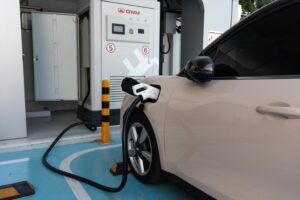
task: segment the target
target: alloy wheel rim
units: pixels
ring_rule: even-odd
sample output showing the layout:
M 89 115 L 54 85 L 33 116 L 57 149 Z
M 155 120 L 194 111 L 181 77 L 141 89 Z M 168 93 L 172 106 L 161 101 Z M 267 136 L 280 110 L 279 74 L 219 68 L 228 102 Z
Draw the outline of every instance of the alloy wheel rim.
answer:
M 127 148 L 130 162 L 136 173 L 142 176 L 146 175 L 150 170 L 151 169 L 152 161 L 152 146 L 148 131 L 139 123 L 135 123 L 133 124 L 132 124 L 129 130 L 127 141 L 128 141 L 128 146 Z

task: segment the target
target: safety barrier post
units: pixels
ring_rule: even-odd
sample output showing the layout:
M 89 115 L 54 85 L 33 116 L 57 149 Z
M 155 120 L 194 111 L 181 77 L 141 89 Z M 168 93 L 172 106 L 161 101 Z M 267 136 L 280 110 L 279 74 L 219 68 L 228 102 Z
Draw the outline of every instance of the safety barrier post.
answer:
M 110 81 L 108 80 L 103 80 L 102 83 L 102 116 L 101 127 L 102 125 L 101 132 L 101 137 L 100 142 L 103 143 L 109 143 L 111 142 L 110 137 L 110 98 Z

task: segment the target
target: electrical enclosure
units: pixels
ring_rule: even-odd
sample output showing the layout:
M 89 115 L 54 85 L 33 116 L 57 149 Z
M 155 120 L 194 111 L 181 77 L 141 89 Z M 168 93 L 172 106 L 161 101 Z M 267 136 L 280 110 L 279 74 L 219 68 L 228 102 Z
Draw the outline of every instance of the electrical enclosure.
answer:
M 101 110 L 101 84 L 102 80 L 111 80 L 111 94 L 110 105 L 111 109 L 120 109 L 124 96 L 120 86 L 124 77 L 128 76 L 133 77 L 139 80 L 149 76 L 159 75 L 159 55 L 160 21 L 160 6 L 159 2 L 150 0 L 148 1 L 116 0 L 114 1 L 94 1 L 94 10 L 91 14 L 92 21 L 91 23 L 92 35 L 91 40 L 92 50 L 91 48 L 92 56 L 92 72 L 96 73 L 94 77 L 94 83 L 91 90 L 97 93 L 92 95 L 91 104 L 91 110 Z M 96 23 L 100 23 L 100 31 L 97 30 L 99 24 Z M 100 37 L 100 43 L 96 43 Z M 100 11 L 100 15 L 97 13 L 95 11 Z
M 102 91 L 101 84 L 103 80 L 110 80 L 110 100 L 111 118 L 113 124 L 119 124 L 119 112 L 124 96 L 120 86 L 124 77 L 132 77 L 138 80 L 151 76 L 155 76 L 159 75 L 160 33 L 160 3 L 155 0 L 140 1 L 132 0 L 114 0 L 110 1 L 92 0 L 89 3 L 90 44 L 90 59 L 91 59 L 89 71 L 90 77 L 90 96 L 83 109 L 82 102 L 79 101 L 79 108 L 78 117 L 83 120 L 98 125 L 100 124 L 101 114 L 100 112 L 102 108 L 101 99 Z M 81 81 L 81 100 L 86 95 L 88 90 L 85 81 Z M 81 66 L 81 71 L 84 71 L 84 66 Z M 84 76 L 81 80 L 86 80 Z

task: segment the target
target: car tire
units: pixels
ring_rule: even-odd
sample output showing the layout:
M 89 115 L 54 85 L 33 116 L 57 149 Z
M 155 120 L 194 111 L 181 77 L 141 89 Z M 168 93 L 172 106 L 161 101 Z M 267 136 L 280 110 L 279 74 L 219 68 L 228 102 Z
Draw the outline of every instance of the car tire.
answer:
M 135 113 L 131 118 L 129 124 L 127 132 L 127 142 L 128 140 L 127 150 L 129 157 L 129 164 L 133 174 L 140 182 L 147 184 L 153 184 L 157 183 L 161 181 L 161 168 L 160 161 L 157 144 L 152 126 L 146 116 L 142 113 Z

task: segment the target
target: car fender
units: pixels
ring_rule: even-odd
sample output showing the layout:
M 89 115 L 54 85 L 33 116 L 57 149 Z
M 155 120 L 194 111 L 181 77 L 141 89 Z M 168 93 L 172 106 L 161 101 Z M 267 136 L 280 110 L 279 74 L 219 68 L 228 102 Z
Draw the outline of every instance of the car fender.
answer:
M 160 159 L 161 166 L 163 170 L 168 171 L 166 164 L 165 153 L 164 140 L 165 142 L 164 129 L 165 121 L 167 105 L 173 92 L 176 88 L 178 81 L 177 81 L 179 77 L 175 76 L 169 76 L 165 77 L 151 77 L 143 80 L 142 82 L 147 84 L 151 84 L 160 85 L 161 89 L 160 95 L 157 101 L 154 103 L 149 102 L 144 104 L 144 109 L 143 111 L 146 116 L 150 122 L 154 132 L 157 143 Z M 121 129 L 123 122 L 123 117 L 125 112 L 132 103 L 136 97 L 126 94 L 122 104 L 121 110 L 120 115 L 121 113 Z

